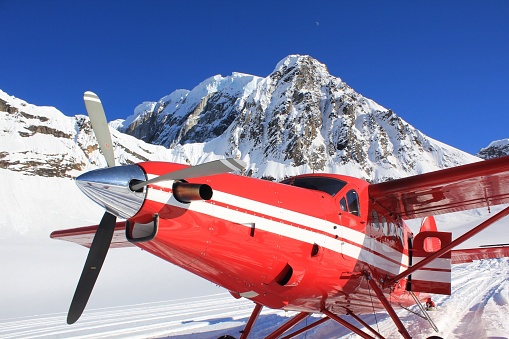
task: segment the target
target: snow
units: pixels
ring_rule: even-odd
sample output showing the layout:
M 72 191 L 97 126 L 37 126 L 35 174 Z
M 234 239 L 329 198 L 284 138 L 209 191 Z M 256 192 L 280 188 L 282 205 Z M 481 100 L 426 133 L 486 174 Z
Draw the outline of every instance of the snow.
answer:
M 179 114 L 183 115 L 192 109 L 194 109 L 197 104 L 205 98 L 219 91 L 225 91 L 233 94 L 244 93 L 244 95 L 249 95 L 256 87 L 256 83 L 261 79 L 258 77 L 240 73 L 234 73 L 230 76 L 224 77 L 220 75 L 215 75 L 203 81 L 192 89 L 191 91 L 181 92 L 184 90 L 178 90 L 160 100 L 161 103 L 166 98 L 181 96 L 176 102 L 181 103 L 175 107 L 168 106 L 168 110 L 164 109 L 163 114 Z M 129 125 L 125 124 L 126 128 Z

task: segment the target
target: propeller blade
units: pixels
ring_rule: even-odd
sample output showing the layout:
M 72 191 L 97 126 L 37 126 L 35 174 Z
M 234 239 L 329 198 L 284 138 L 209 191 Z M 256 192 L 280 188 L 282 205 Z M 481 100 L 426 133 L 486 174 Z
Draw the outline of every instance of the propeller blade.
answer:
M 112 146 L 112 142 L 104 110 L 101 102 L 98 96 L 92 92 L 88 91 L 84 93 L 84 101 L 94 133 L 98 141 L 101 150 L 109 167 L 115 166 L 115 160 Z
M 72 324 L 77 321 L 83 312 L 88 301 L 104 261 L 106 256 L 113 236 L 116 223 L 116 217 L 108 212 L 104 213 L 93 240 L 79 281 L 72 301 L 69 310 L 67 318 L 67 323 Z
M 238 170 L 241 170 L 245 168 L 247 164 L 243 161 L 238 159 L 229 158 L 227 159 L 222 159 L 186 168 L 165 174 L 149 180 L 132 185 L 131 188 L 134 192 L 150 184 L 170 180 L 175 180 L 200 177 L 226 173 Z

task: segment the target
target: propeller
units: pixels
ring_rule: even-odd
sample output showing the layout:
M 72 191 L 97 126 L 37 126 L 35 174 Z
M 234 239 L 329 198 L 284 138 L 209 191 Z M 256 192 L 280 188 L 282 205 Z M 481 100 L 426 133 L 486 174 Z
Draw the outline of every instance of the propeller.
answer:
M 108 251 L 113 235 L 116 223 L 116 216 L 109 213 L 105 212 L 98 227 L 90 248 L 84 267 L 68 312 L 67 321 L 68 324 L 72 324 L 76 322 L 83 312 L 88 301 Z
M 97 229 L 88 254 L 87 258 L 68 312 L 67 323 L 72 324 L 76 322 L 83 312 L 88 301 L 105 259 L 110 246 L 116 224 L 116 217 L 108 212 L 105 212 Z M 94 133 L 98 141 L 101 150 L 106 160 L 108 167 L 115 167 L 115 160 L 112 145 L 111 136 L 102 104 L 98 96 L 92 92 L 88 91 L 84 93 L 84 101 Z
M 78 320 L 85 308 L 104 262 L 114 234 L 117 216 L 109 212 L 107 208 L 96 231 L 70 306 L 67 318 L 67 324 L 73 324 Z M 172 172 L 144 181 L 136 181 L 129 189 L 133 191 L 139 191 L 149 184 L 163 181 L 214 175 L 242 169 L 246 167 L 246 163 L 241 160 L 231 158 L 214 161 Z M 100 149 L 106 160 L 108 167 L 115 167 L 115 161 L 110 133 L 102 103 L 95 93 L 88 91 L 84 93 L 84 100 L 94 133 L 98 141 Z M 96 199 L 100 200 L 107 206 L 106 200 L 101 200 L 100 195 L 94 191 L 94 197 L 88 196 L 99 203 Z M 87 175 L 94 172 L 89 172 L 80 176 L 82 181 L 86 181 L 90 179 Z M 99 171 L 115 171 L 122 167 L 117 167 L 113 169 L 104 169 Z M 111 194 L 106 192 L 109 199 Z M 118 172 L 109 173 L 114 175 Z

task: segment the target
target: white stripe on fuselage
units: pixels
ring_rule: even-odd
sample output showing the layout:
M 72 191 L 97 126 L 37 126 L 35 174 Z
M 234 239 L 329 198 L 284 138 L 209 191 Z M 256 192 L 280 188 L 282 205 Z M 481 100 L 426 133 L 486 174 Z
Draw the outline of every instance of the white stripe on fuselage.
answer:
M 254 223 L 256 228 L 262 230 L 310 244 L 316 243 L 320 246 L 364 262 L 373 264 L 377 267 L 393 274 L 397 274 L 407 269 L 408 256 L 362 233 L 329 221 L 271 205 L 219 191 L 214 191 L 213 203 L 198 201 L 187 204 L 181 204 L 171 197 L 171 193 L 152 188 L 148 190 L 147 199 L 164 204 L 168 204 L 232 222 L 240 225 L 244 224 L 249 225 Z M 173 182 L 157 183 L 161 187 L 171 188 Z M 299 227 L 300 225 L 316 230 L 328 233 L 323 234 Z M 228 208 L 218 205 L 213 205 L 214 201 L 229 206 Z M 375 247 L 379 254 L 371 252 Z M 339 240 L 330 236 L 339 235 Z M 387 260 L 383 255 L 395 261 Z M 247 210 L 248 212 L 239 211 L 238 209 Z M 341 240 L 346 239 L 354 244 Z M 268 219 L 272 217 L 277 220 Z

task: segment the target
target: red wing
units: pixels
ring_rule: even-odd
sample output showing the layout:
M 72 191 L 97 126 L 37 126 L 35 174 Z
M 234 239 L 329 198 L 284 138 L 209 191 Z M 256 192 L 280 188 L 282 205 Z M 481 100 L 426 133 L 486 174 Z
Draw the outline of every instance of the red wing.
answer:
M 509 203 L 509 156 L 478 162 L 428 173 L 372 185 L 369 186 L 369 195 L 373 203 L 381 205 L 393 214 L 406 219 L 410 219 L 471 209 L 501 204 Z
M 471 262 L 474 260 L 487 259 L 501 258 L 505 257 L 509 257 L 509 246 L 501 246 L 499 247 L 478 248 L 468 249 L 452 250 L 451 253 L 452 264 L 455 264 Z
M 75 243 L 90 248 L 93 239 L 98 226 L 96 225 L 94 226 L 90 226 L 71 229 L 61 230 L 55 231 L 51 233 L 50 237 L 55 239 L 59 239 Z M 115 228 L 110 248 L 131 247 L 136 247 L 129 242 L 126 238 L 125 233 L 125 221 L 123 222 L 117 222 Z

